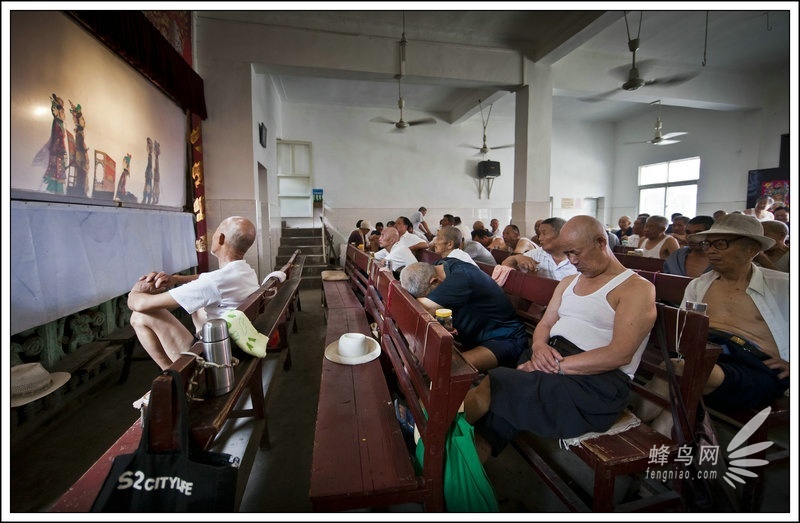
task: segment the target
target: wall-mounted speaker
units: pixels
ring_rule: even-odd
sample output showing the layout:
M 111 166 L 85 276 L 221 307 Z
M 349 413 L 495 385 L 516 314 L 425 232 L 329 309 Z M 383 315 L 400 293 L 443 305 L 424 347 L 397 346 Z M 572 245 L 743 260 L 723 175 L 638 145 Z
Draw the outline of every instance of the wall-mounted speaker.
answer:
M 497 161 L 482 161 L 478 163 L 478 178 L 496 177 L 500 176 L 500 163 Z

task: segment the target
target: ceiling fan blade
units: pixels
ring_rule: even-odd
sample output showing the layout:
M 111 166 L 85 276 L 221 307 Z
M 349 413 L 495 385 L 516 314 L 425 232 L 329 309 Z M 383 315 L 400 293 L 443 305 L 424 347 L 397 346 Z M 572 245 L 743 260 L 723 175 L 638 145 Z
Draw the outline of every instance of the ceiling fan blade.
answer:
M 375 117 L 370 120 L 372 122 L 381 123 L 385 123 L 389 124 L 394 125 L 396 122 L 388 118 L 382 117 Z
M 662 139 L 669 139 L 688 134 L 688 132 L 671 132 L 673 133 L 669 133 L 662 135 Z
M 409 126 L 435 124 L 437 123 L 435 118 L 429 117 L 430 118 L 425 118 L 416 120 L 412 120 L 407 122 Z
M 627 145 L 632 144 L 649 144 L 653 143 L 653 140 L 646 140 L 644 141 L 627 142 L 623 142 L 623 144 Z
M 680 85 L 698 76 L 698 72 L 694 71 L 694 72 L 683 73 L 665 77 L 657 78 L 650 80 L 645 83 L 648 85 L 673 86 Z
M 494 150 L 508 148 L 513 148 L 514 146 L 514 144 L 507 144 L 505 145 L 490 147 L 490 150 Z
M 579 98 L 580 101 L 585 102 L 590 102 L 590 103 L 606 101 L 608 98 L 621 90 L 621 88 L 617 88 L 601 93 L 587 97 Z
M 661 140 L 652 144 L 660 146 L 664 145 L 668 145 L 678 143 L 680 143 L 680 140 L 673 140 L 663 139 Z
M 482 147 L 466 144 L 460 144 L 460 147 L 474 149 L 480 150 L 481 148 Z

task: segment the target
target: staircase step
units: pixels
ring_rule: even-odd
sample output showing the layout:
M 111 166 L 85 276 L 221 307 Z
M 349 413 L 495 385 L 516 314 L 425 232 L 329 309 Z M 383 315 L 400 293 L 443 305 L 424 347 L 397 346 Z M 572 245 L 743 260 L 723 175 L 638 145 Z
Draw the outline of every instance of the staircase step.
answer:
M 280 245 L 278 249 L 278 256 L 285 256 L 289 257 L 293 254 L 295 250 L 300 249 L 301 253 L 307 256 L 314 255 L 323 255 L 323 249 L 321 245 Z
M 321 238 L 307 237 L 282 237 L 280 241 L 280 246 L 287 247 L 291 246 L 294 247 L 298 247 L 307 246 L 311 247 L 316 246 L 322 246 L 322 242 Z
M 281 229 L 281 237 L 303 237 L 315 236 L 321 238 L 322 234 L 322 230 L 319 228 L 285 228 L 285 227 Z

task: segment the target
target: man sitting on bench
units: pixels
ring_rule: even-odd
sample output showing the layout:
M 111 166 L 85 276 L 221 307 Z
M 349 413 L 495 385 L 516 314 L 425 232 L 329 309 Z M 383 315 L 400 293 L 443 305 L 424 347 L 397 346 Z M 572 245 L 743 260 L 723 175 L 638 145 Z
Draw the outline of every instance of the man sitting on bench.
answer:
M 627 406 L 630 391 L 629 382 L 637 368 L 656 318 L 655 290 L 653 285 L 622 265 L 610 250 L 605 229 L 599 221 L 589 216 L 576 216 L 565 224 L 560 233 L 561 247 L 580 274 L 564 278 L 558 285 L 542 319 L 534 330 L 532 347 L 523 354 L 516 369 L 499 368 L 491 370 L 478 386 L 469 391 L 465 399 L 466 420 L 475 425 L 475 441 L 481 459 L 485 461 L 490 453 L 495 456 L 521 431 L 529 431 L 543 437 L 570 438 L 594 431 L 601 432 L 608 430 Z
M 259 287 L 257 274 L 244 259 L 244 255 L 255 240 L 255 226 L 244 217 L 234 216 L 225 219 L 214 232 L 209 251 L 219 260 L 219 269 L 198 275 L 169 275 L 163 272 L 152 272 L 141 277 L 134 285 L 128 296 L 128 307 L 133 311 L 130 321 L 142 346 L 162 369 L 166 369 L 179 357 L 181 352 L 189 349 L 195 338 L 170 311 L 180 305 L 191 315 L 196 331 L 200 330 L 205 321 L 220 317 L 228 310 L 236 308 Z M 174 288 L 178 284 L 186 284 Z
M 789 385 L 790 354 L 789 333 L 789 277 L 787 273 L 757 267 L 752 261 L 760 251 L 771 248 L 774 240 L 763 235 L 763 226 L 755 217 L 734 213 L 723 216 L 707 230 L 688 236 L 689 241 L 697 242 L 706 253 L 713 270 L 691 280 L 685 291 L 682 308 L 686 308 L 689 302 L 706 304 L 706 312 L 709 318 L 709 341 L 719 344 L 723 348 L 704 388 L 704 402 L 708 407 L 722 411 L 734 411 L 746 409 L 762 409 L 784 394 Z M 645 401 L 640 417 L 658 431 L 667 434 L 673 424 L 671 414 Z M 649 387 L 660 392 L 669 389 L 664 380 L 655 381 Z M 675 361 L 676 373 L 682 374 L 682 362 Z
M 400 284 L 434 316 L 437 309 L 443 308 L 452 309 L 455 340 L 462 344 L 463 357 L 479 371 L 484 372 L 499 365 L 514 366 L 522 352 L 527 348 L 529 341 L 524 325 L 517 319 L 516 311 L 502 288 L 489 276 L 475 265 L 448 256 L 433 265 L 423 262 L 418 262 L 407 266 L 400 274 Z

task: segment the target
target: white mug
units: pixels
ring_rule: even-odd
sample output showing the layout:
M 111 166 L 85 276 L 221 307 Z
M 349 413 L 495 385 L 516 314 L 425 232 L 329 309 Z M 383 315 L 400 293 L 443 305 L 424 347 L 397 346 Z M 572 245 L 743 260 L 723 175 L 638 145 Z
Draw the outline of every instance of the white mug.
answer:
M 366 354 L 368 350 L 367 340 L 365 335 L 360 333 L 345 333 L 339 338 L 338 345 L 338 351 L 341 356 L 349 358 L 354 358 L 362 356 Z

